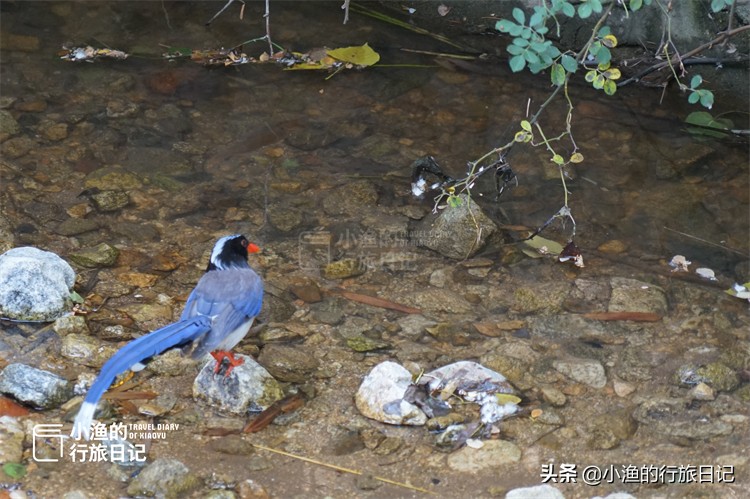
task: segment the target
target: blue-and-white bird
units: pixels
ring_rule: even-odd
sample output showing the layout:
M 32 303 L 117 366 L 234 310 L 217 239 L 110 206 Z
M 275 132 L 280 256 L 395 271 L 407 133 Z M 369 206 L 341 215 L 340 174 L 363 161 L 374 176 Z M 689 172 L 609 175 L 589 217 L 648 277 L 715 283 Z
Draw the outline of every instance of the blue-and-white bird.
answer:
M 139 370 L 143 368 L 142 361 L 177 346 L 188 347 L 192 358 L 201 358 L 211 351 L 217 360 L 217 371 L 223 360 L 228 360 L 230 364 L 226 376 L 234 365 L 241 364 L 241 359 L 235 359 L 229 351 L 244 338 L 261 309 L 263 294 L 262 280 L 247 262 L 248 254 L 260 251 L 242 235 L 231 235 L 219 239 L 214 246 L 206 272 L 189 296 L 179 321 L 140 337 L 127 344 L 117 352 L 103 366 L 99 375 L 91 386 L 75 419 L 72 433 L 72 437 L 89 439 L 93 417 L 99 400 L 117 376 L 130 369 Z

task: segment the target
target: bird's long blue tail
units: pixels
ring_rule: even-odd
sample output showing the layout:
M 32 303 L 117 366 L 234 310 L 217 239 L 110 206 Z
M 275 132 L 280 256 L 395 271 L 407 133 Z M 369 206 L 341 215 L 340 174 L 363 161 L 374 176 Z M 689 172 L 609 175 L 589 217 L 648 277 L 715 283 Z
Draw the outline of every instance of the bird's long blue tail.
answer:
M 211 330 L 211 319 L 206 316 L 199 316 L 188 320 L 184 320 L 164 327 L 134 340 L 127 344 L 114 354 L 103 366 L 98 376 L 88 391 L 84 401 L 75 419 L 71 436 L 78 439 L 82 436 L 88 441 L 90 435 L 91 425 L 98 402 L 117 376 L 144 360 L 161 353 L 168 349 L 195 339 Z

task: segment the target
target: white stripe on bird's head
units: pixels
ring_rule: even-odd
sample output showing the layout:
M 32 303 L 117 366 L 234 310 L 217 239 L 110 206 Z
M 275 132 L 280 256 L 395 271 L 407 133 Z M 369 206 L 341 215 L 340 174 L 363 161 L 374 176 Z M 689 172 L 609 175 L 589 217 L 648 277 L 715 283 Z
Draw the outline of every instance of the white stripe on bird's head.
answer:
M 236 234 L 220 238 L 216 243 L 212 251 L 207 271 L 214 270 L 225 270 L 231 268 L 248 268 L 247 260 L 249 251 L 253 253 L 260 250 L 257 246 L 251 243 L 242 234 Z

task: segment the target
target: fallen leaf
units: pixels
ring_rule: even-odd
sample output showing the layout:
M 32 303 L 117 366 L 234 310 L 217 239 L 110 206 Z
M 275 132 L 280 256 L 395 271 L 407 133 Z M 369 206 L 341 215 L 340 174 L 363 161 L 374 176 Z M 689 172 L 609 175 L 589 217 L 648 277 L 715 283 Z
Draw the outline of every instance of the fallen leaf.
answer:
M 10 416 L 15 417 L 24 416 L 29 414 L 29 410 L 21 405 L 10 399 L 6 397 L 0 397 L 0 416 Z
M 493 322 L 481 322 L 473 324 L 474 328 L 482 335 L 490 337 L 497 337 L 508 331 L 515 331 L 524 327 L 525 323 L 521 320 L 507 320 L 509 321 Z
M 377 63 L 380 59 L 379 54 L 372 49 L 366 42 L 363 46 L 354 46 L 335 49 L 327 50 L 327 54 L 335 59 L 340 61 L 354 64 L 360 66 L 371 66 Z

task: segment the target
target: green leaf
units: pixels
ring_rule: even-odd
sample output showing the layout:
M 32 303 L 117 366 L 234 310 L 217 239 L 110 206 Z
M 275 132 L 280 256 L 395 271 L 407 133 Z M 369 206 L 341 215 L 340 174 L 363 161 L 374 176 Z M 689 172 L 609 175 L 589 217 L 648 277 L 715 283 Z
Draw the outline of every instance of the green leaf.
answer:
M 585 81 L 590 83 L 593 82 L 597 75 L 597 72 L 594 70 L 589 70 L 585 75 Z
M 621 71 L 617 68 L 611 68 L 603 72 L 603 75 L 608 79 L 612 80 L 616 80 L 620 78 L 621 76 Z
M 712 0 L 711 3 L 711 10 L 714 12 L 718 12 L 724 8 L 725 4 L 724 0 Z
M 365 43 L 364 45 L 358 46 L 343 47 L 326 51 L 329 56 L 337 60 L 353 64 L 359 66 L 371 66 L 377 63 L 380 59 L 380 55 Z
M 592 83 L 594 88 L 598 89 L 602 89 L 606 81 L 607 81 L 602 75 L 598 74 L 594 79 Z
M 70 292 L 70 299 L 75 303 L 79 304 L 83 304 L 85 300 L 84 299 L 84 298 L 80 296 L 81 295 L 74 290 Z
M 564 158 L 560 155 L 555 153 L 551 159 L 551 161 L 558 165 L 563 165 L 565 161 L 564 162 Z
M 609 64 L 611 60 L 611 54 L 610 50 L 606 47 L 602 46 L 596 55 L 597 60 L 599 64 Z
M 521 55 L 516 55 L 509 60 L 509 64 L 511 69 L 514 73 L 518 72 L 524 69 L 526 65 L 526 59 Z
M 575 73 L 578 67 L 578 63 L 575 58 L 567 54 L 563 54 L 561 58 L 561 63 L 565 70 L 571 73 Z
M 552 58 L 556 58 L 560 56 L 560 51 L 557 47 L 553 45 L 549 45 L 544 54 Z
M 514 8 L 512 11 L 512 15 L 513 17 L 519 24 L 524 25 L 525 23 L 525 15 L 524 11 L 519 8 Z
M 515 142 L 524 143 L 530 141 L 532 137 L 530 133 L 524 131 L 520 131 L 515 134 L 514 139 Z
M 506 50 L 512 55 L 522 55 L 525 50 L 525 48 L 523 48 L 515 44 L 511 44 L 506 47 Z
M 614 95 L 617 89 L 616 83 L 613 80 L 607 79 L 604 84 L 603 88 L 604 92 L 608 95 Z
M 588 3 L 583 3 L 578 6 L 578 14 L 581 19 L 585 19 L 591 16 L 592 12 L 592 8 L 590 4 Z
M 458 207 L 462 205 L 462 201 L 461 198 L 454 195 L 450 195 L 447 200 L 449 206 L 453 208 L 454 208 Z
M 698 92 L 696 90 L 695 92 L 691 92 L 691 93 L 688 97 L 688 102 L 691 104 L 696 104 L 700 100 L 700 96 Z
M 525 120 L 522 120 L 520 123 L 521 128 L 526 131 L 529 132 L 533 131 L 532 130 L 532 126 L 529 121 Z
M 606 36 L 611 34 L 611 28 L 608 26 L 604 26 L 598 31 L 597 36 L 601 38 L 606 37 Z
M 531 17 L 529 21 L 529 25 L 533 28 L 540 27 L 544 24 L 544 17 L 542 13 L 538 11 L 531 16 Z
M 26 468 L 23 464 L 11 462 L 8 462 L 2 465 L 3 472 L 11 478 L 15 480 L 23 478 L 26 474 Z
M 693 89 L 697 89 L 701 84 L 703 80 L 702 79 L 701 75 L 696 75 L 691 79 L 690 88 Z
M 570 3 L 565 1 L 562 5 L 562 13 L 568 17 L 574 17 L 575 15 L 575 10 L 574 6 Z
M 524 31 L 525 27 L 521 25 L 515 24 L 514 24 L 510 27 L 509 32 L 511 36 L 517 37 L 521 35 Z
M 714 101 L 714 96 L 712 92 L 707 90 L 702 90 L 704 91 L 700 91 L 700 101 L 701 105 L 702 105 L 708 109 L 712 108 Z
M 495 24 L 495 28 L 497 31 L 504 32 L 509 32 L 513 26 L 518 26 L 517 24 L 509 20 L 505 19 L 501 19 Z
M 563 250 L 563 246 L 555 241 L 538 236 L 532 238 L 523 242 L 525 245 L 537 250 L 544 248 L 546 251 L 544 252 L 554 255 L 559 255 Z
M 520 36 L 528 40 L 530 40 L 534 34 L 534 31 L 530 28 L 524 26 L 521 31 Z
M 588 0 L 591 5 L 593 12 L 597 13 L 601 13 L 602 11 L 602 7 L 601 0 Z
M 602 47 L 602 45 L 598 40 L 591 45 L 589 49 L 589 53 L 594 56 L 596 56 L 599 51 Z
M 564 84 L 565 80 L 565 70 L 562 65 L 558 64 L 553 64 L 550 75 L 551 75 L 551 80 L 553 85 L 559 86 Z
M 635 11 L 639 10 L 642 6 L 644 1 L 640 0 L 630 0 L 629 4 L 629 8 L 634 11 Z
M 539 56 L 534 52 L 530 50 L 527 50 L 524 54 L 525 60 L 529 63 L 539 63 L 540 61 Z

